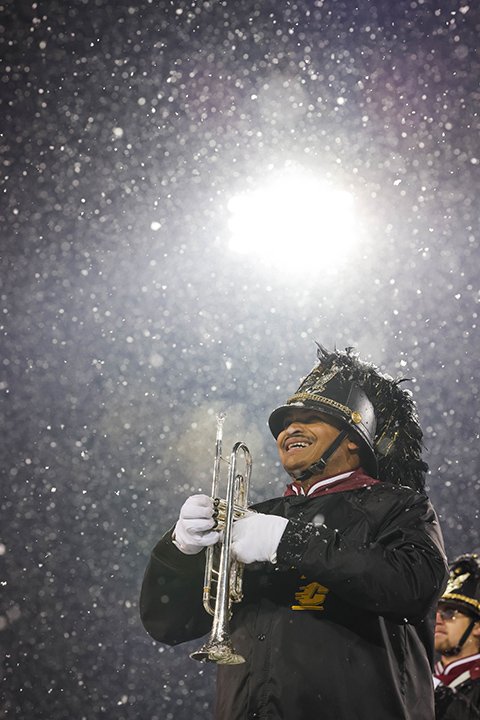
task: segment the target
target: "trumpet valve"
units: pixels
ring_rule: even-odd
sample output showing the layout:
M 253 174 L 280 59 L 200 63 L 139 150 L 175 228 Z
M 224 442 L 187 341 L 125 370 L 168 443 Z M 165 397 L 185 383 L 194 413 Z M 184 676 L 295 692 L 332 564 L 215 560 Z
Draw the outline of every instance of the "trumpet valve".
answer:
M 213 518 L 215 522 L 214 528 L 218 530 L 222 530 L 225 524 L 227 513 L 227 504 L 225 499 L 219 498 L 213 498 Z M 233 517 L 234 521 L 242 518 L 254 513 L 255 511 L 249 509 L 243 506 L 234 504 L 233 507 Z

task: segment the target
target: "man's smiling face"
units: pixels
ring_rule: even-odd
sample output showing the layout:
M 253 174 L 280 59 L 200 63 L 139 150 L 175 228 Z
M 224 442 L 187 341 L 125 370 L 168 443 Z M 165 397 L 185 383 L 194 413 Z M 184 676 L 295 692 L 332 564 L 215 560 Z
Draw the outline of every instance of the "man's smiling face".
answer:
M 286 472 L 292 475 L 297 475 L 319 460 L 323 454 L 337 437 L 340 431 L 338 427 L 332 424 L 332 418 L 328 415 L 318 411 L 292 407 L 291 411 L 285 417 L 282 429 L 277 438 L 277 444 L 280 460 Z M 349 447 L 357 448 L 356 444 L 346 438 L 331 457 L 323 474 L 328 475 L 352 469 L 347 459 L 350 459 Z

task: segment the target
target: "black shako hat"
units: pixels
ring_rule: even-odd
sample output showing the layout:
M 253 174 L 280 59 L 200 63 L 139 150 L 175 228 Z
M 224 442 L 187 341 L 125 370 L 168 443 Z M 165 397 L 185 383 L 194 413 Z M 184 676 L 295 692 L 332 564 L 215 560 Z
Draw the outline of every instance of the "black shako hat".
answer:
M 449 578 L 444 594 L 440 598 L 439 603 L 453 605 L 466 614 L 473 616 L 480 620 L 480 557 L 476 554 L 464 554 L 455 559 L 451 564 Z
M 294 394 L 281 406 L 275 409 L 270 416 L 269 425 L 273 436 L 277 438 L 282 429 L 285 417 L 294 407 L 320 411 L 335 418 L 362 447 L 362 466 L 371 476 L 390 483 L 409 486 L 420 492 L 424 491 L 425 475 L 428 467 L 421 457 L 423 434 L 419 425 L 415 405 L 410 392 L 401 388 L 402 379 L 396 380 L 380 372 L 374 365 L 360 360 L 351 347 L 341 351 L 330 352 L 318 344 L 317 355 L 319 362 L 303 380 Z

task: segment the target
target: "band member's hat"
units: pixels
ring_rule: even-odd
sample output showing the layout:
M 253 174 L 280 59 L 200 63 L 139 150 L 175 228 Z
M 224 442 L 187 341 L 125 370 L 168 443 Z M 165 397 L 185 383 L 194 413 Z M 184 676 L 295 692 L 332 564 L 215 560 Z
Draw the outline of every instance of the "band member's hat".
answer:
M 372 476 L 388 482 L 407 485 L 419 490 L 423 490 L 427 466 L 421 458 L 422 434 L 411 393 L 399 387 L 402 380 L 395 380 L 383 374 L 373 365 L 360 360 L 350 347 L 344 351 L 329 352 L 319 344 L 317 353 L 318 363 L 304 379 L 294 394 L 284 404 L 273 411 L 268 421 L 272 434 L 277 437 L 283 428 L 285 418 L 293 409 L 302 408 L 319 411 L 330 416 L 349 430 L 349 434 L 360 443 L 363 467 Z
M 464 554 L 454 560 L 450 567 L 450 574 L 446 589 L 439 602 L 443 604 L 453 605 L 466 614 L 476 616 L 480 619 L 480 557 L 476 554 Z

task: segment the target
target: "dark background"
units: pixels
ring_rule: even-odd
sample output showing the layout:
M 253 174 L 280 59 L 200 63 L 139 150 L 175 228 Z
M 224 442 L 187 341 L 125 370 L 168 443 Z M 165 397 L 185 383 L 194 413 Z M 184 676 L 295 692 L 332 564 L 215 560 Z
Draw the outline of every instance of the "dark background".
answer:
M 394 377 L 410 377 L 425 435 L 429 492 L 440 516 L 449 557 L 478 548 L 479 433 L 477 324 L 480 293 L 478 251 L 480 8 L 463 0 L 350 2 L 342 0 L 165 2 L 84 0 L 31 3 L 17 0 L 0 4 L 1 180 L 0 389 L 2 410 L 0 564 L 1 718 L 179 720 L 210 716 L 214 671 L 187 658 L 190 646 L 171 649 L 152 642 L 138 622 L 138 593 L 151 546 L 175 520 L 181 503 L 192 491 L 209 491 L 217 411 L 226 409 L 225 441 L 246 440 L 254 457 L 252 501 L 282 493 L 285 481 L 266 422 L 270 409 L 284 401 L 315 362 L 315 339 L 331 348 L 351 345 Z M 307 168 L 354 195 L 365 228 L 360 255 L 336 273 L 321 258 L 305 257 L 305 271 L 292 277 L 250 257 L 233 255 L 227 248 L 228 199 L 237 191 L 253 186 L 288 163 Z

